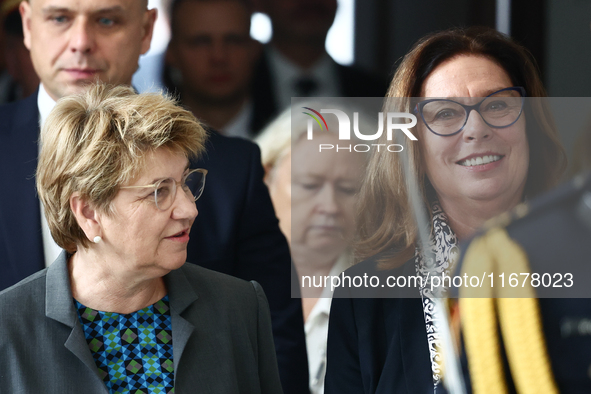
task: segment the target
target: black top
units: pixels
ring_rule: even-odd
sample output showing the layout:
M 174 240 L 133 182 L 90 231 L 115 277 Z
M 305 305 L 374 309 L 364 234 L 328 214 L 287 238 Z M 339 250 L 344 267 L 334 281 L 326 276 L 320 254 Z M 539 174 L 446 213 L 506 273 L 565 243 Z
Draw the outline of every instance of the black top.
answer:
M 434 389 L 423 311 L 418 289 L 416 289 L 416 298 L 353 298 L 357 296 L 367 296 L 371 294 L 347 288 L 336 288 L 330 314 L 327 354 L 327 370 L 325 388 L 325 394 L 374 394 L 406 393 L 410 394 L 433 393 Z M 369 259 L 345 271 L 346 275 L 369 276 L 378 276 L 383 284 L 389 275 L 400 276 L 415 276 L 414 258 L 400 268 L 391 270 L 379 270 L 375 259 Z M 374 289 L 376 297 L 399 297 L 404 294 L 397 293 L 396 289 L 383 290 L 382 287 Z

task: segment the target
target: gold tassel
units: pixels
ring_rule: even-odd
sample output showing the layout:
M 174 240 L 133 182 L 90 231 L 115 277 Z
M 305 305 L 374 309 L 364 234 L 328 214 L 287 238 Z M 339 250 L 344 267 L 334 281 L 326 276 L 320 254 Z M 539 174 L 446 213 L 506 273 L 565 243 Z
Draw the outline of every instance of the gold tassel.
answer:
M 500 346 L 497 331 L 497 326 L 494 298 L 465 298 L 469 290 L 462 286 L 460 290 L 459 311 L 468 363 L 474 394 L 505 394 L 507 391 L 500 352 Z M 492 257 L 487 251 L 486 237 L 482 237 L 475 240 L 470 246 L 464 259 L 463 271 L 471 277 L 473 272 L 478 277 L 480 272 L 492 272 L 494 262 Z M 493 288 L 483 288 L 484 293 L 478 295 L 493 297 Z
M 530 272 L 527 256 L 521 247 L 510 238 L 504 229 L 494 228 L 471 244 L 465 256 L 463 270 L 469 276 L 475 275 L 480 276 L 484 272 L 495 274 L 495 288 L 483 288 L 484 293 L 478 293 L 483 296 L 512 297 L 496 299 L 497 311 L 495 313 L 495 298 L 460 298 L 460 315 L 474 394 L 505 394 L 507 390 L 502 364 L 499 339 L 497 330 L 497 312 L 511 373 L 517 392 L 521 394 L 559 393 L 552 373 L 543 335 L 540 313 L 535 291 L 531 286 L 531 279 L 522 287 L 524 277 L 518 274 Z M 516 273 L 519 280 L 518 287 L 510 287 L 509 278 L 512 273 Z M 505 282 L 503 288 L 497 274 L 505 273 Z M 468 290 L 460 291 L 460 296 L 467 293 Z
M 500 324 L 506 351 L 511 371 L 517 392 L 521 394 L 558 393 L 546 348 L 538 302 L 535 289 L 531 285 L 531 277 L 524 281 L 525 277 L 519 274 L 531 272 L 527 256 L 524 250 L 508 236 L 505 230 L 497 229 L 491 231 L 488 240 L 490 250 L 496 251 L 497 270 L 505 273 L 506 278 L 514 272 L 519 279 L 517 287 L 513 288 L 505 281 L 505 287 L 500 290 L 499 297 L 512 296 L 514 298 L 501 298 L 497 299 Z M 519 290 L 520 294 L 514 294 L 514 290 Z

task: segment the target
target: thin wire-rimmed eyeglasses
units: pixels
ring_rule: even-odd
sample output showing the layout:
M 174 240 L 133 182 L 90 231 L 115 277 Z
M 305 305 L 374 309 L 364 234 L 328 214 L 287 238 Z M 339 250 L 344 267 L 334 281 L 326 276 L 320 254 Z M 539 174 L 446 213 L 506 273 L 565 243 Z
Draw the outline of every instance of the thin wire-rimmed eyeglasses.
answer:
M 440 136 L 452 136 L 462 131 L 467 123 L 469 115 L 473 109 L 477 111 L 488 126 L 495 128 L 505 128 L 515 124 L 522 113 L 526 94 L 524 87 L 510 87 L 492 93 L 474 105 L 466 105 L 450 99 L 430 99 L 419 102 L 415 109 L 420 115 L 427 128 L 433 133 Z
M 172 205 L 176 196 L 177 186 L 180 186 L 188 197 L 196 201 L 200 198 L 204 190 L 206 177 L 208 170 L 199 168 L 191 170 L 184 176 L 180 184 L 178 184 L 174 178 L 167 178 L 160 180 L 155 183 L 150 185 L 134 186 L 124 186 L 120 189 L 150 188 L 154 188 L 153 195 L 155 204 L 158 209 L 162 211 L 168 210 Z M 190 189 L 192 188 L 196 191 L 194 192 Z

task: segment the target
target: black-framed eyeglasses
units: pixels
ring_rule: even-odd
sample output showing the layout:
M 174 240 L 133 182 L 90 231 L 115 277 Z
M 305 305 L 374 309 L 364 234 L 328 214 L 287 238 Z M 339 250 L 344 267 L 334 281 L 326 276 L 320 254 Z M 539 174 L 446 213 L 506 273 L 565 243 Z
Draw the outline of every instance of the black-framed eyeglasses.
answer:
M 477 111 L 488 126 L 495 128 L 506 128 L 517 122 L 522 113 L 526 94 L 524 87 L 510 87 L 492 93 L 474 105 L 466 105 L 450 99 L 430 99 L 419 102 L 414 110 L 419 113 L 424 123 L 431 132 L 440 136 L 452 136 L 462 131 L 472 110 Z
M 177 186 L 181 186 L 186 195 L 192 200 L 197 201 L 201 196 L 204 190 L 206 177 L 208 170 L 199 168 L 191 170 L 185 175 L 180 183 L 177 183 L 174 178 L 166 178 L 158 181 L 151 185 L 133 186 L 124 186 L 120 189 L 151 188 L 155 189 L 152 194 L 157 208 L 163 211 L 168 210 L 172 205 L 176 197 Z

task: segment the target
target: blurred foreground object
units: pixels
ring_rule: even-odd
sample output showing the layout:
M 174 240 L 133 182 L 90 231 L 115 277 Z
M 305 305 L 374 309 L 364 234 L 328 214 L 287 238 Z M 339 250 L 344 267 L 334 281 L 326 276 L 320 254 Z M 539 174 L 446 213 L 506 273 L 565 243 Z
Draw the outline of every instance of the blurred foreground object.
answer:
M 549 273 L 553 277 L 551 286 L 531 280 L 524 285 L 531 298 L 522 293 L 510 299 L 512 294 L 500 289 L 500 283 L 495 284 L 493 296 L 506 298 L 460 298 L 459 305 L 463 336 L 473 393 L 503 393 L 515 391 L 519 393 L 576 393 L 591 392 L 591 298 L 534 298 L 562 292 L 561 286 L 570 286 L 570 283 L 556 283 L 557 274 L 572 273 L 573 288 L 586 286 L 591 273 L 588 262 L 591 253 L 591 175 L 577 176 L 574 180 L 535 200 L 527 208 L 520 206 L 510 215 L 504 215 L 491 224 L 488 230 L 474 239 L 469 245 L 461 265 L 462 275 L 488 270 L 497 274 L 510 272 L 538 273 L 541 277 Z

